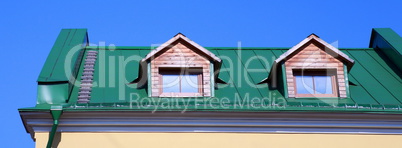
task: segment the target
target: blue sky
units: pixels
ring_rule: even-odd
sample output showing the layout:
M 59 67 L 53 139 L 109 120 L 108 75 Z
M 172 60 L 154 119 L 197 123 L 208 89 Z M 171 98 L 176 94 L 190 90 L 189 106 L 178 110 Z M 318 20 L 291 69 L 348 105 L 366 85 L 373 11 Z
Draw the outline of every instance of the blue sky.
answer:
M 328 42 L 339 41 L 339 47 L 368 47 L 371 28 L 389 27 L 402 36 L 402 1 L 398 0 L 368 1 L 359 0 L 355 1 L 333 1 L 313 0 L 293 1 L 281 0 L 269 1 L 265 0 L 255 1 L 211 1 L 207 2 L 169 1 L 152 1 L 142 2 L 120 1 L 116 2 L 100 1 L 89 1 L 85 2 L 72 0 L 63 2 L 37 0 L 22 2 L 2 2 L 0 10 L 1 20 L 0 34 L 1 52 L 0 57 L 2 82 L 0 86 L 1 99 L 3 103 L 0 126 L 2 135 L 0 142 L 5 147 L 34 147 L 34 143 L 30 137 L 25 131 L 17 110 L 22 107 L 33 107 L 36 102 L 36 79 L 58 34 L 62 28 L 88 28 L 90 42 L 96 44 L 100 41 L 106 41 L 106 45 L 113 44 L 120 46 L 146 46 L 165 42 L 177 33 L 181 32 L 194 41 L 205 47 L 237 47 L 237 41 L 241 41 L 243 47 L 292 47 L 311 33 L 315 33 Z

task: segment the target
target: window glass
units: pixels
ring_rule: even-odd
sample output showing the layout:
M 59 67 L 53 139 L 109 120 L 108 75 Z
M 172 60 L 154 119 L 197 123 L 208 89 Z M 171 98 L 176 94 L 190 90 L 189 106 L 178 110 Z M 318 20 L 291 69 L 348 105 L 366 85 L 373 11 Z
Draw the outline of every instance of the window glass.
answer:
M 191 93 L 197 93 L 198 91 L 198 75 L 194 75 L 193 74 L 189 75 L 182 75 L 181 80 L 181 90 L 182 92 Z
M 300 94 L 313 94 L 314 92 L 313 81 L 313 77 L 311 76 L 295 76 L 296 78 L 296 83 L 297 93 Z
M 330 94 L 334 93 L 332 91 L 332 83 L 331 76 L 314 76 L 314 82 L 316 94 Z
M 200 80 L 198 79 L 201 79 L 200 74 L 196 74 L 190 73 L 191 74 L 185 73 L 186 74 L 181 73 L 178 71 L 165 71 L 161 73 L 162 81 L 162 92 L 165 93 L 198 93 L 200 92 L 199 87 Z
M 296 93 L 299 94 L 320 94 L 327 95 L 334 94 L 333 89 L 334 85 L 332 84 L 334 83 L 332 79 L 333 75 L 326 75 L 308 74 L 304 74 L 302 75 L 295 75 L 294 78 L 295 76 Z
M 179 80 L 180 75 L 162 75 L 163 89 L 162 87 L 163 91 L 163 92 L 167 93 L 171 93 L 171 92 L 175 93 L 176 92 L 180 92 L 180 78 Z

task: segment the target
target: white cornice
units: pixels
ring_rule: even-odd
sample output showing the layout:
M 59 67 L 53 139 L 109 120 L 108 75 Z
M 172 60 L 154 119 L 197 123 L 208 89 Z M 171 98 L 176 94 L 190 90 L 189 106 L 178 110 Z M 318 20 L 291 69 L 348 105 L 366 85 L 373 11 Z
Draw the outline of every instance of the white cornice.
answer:
M 359 113 L 334 113 L 318 112 L 314 113 L 298 112 L 199 112 L 161 112 L 139 111 L 64 111 L 59 122 L 58 131 L 69 132 L 242 132 L 255 133 L 253 132 L 266 133 L 342 133 L 365 134 L 402 134 L 402 118 L 396 114 L 381 114 Z M 27 131 L 31 134 L 38 132 L 47 132 L 51 129 L 53 122 L 51 115 L 47 112 L 19 112 L 22 118 Z

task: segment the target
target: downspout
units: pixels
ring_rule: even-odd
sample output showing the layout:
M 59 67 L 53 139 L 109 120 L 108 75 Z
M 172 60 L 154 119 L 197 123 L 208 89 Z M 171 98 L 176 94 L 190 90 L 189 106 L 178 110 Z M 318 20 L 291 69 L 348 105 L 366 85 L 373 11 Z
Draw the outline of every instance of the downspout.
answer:
M 45 148 L 51 148 L 53 143 L 54 137 L 56 133 L 59 122 L 59 119 L 62 113 L 62 109 L 52 109 L 50 110 L 53 120 L 53 125 L 51 130 L 49 134 L 49 138 L 48 140 L 47 147 Z

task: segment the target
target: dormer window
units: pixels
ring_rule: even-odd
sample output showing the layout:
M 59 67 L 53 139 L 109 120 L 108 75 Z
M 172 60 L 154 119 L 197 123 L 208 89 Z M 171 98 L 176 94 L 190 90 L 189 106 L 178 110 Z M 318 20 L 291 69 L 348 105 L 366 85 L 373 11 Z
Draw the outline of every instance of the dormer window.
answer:
M 161 89 L 162 94 L 159 96 L 203 96 L 203 86 L 202 88 L 203 76 L 202 69 L 200 68 L 187 68 L 183 69 L 177 68 L 161 68 L 159 69 L 160 81 L 161 79 L 160 85 L 162 86 Z
M 333 70 L 295 70 L 293 73 L 294 80 L 295 84 L 295 96 L 298 97 L 338 97 L 338 93 L 336 79 L 336 72 Z
M 218 72 L 214 72 L 219 70 L 221 60 L 209 51 L 186 37 L 183 34 L 179 33 L 171 39 L 157 48 L 153 50 L 141 61 L 141 65 L 147 65 L 147 69 L 142 71 L 149 71 L 146 73 L 150 97 L 213 97 L 215 79 L 217 79 Z M 140 79 L 145 76 L 140 74 Z
M 314 34 L 312 34 L 295 46 L 290 49 L 275 60 L 271 70 L 271 72 L 267 80 L 272 88 L 284 87 L 279 89 L 287 98 L 348 98 L 348 78 L 347 71 L 353 66 L 354 61 L 335 47 L 327 43 Z

